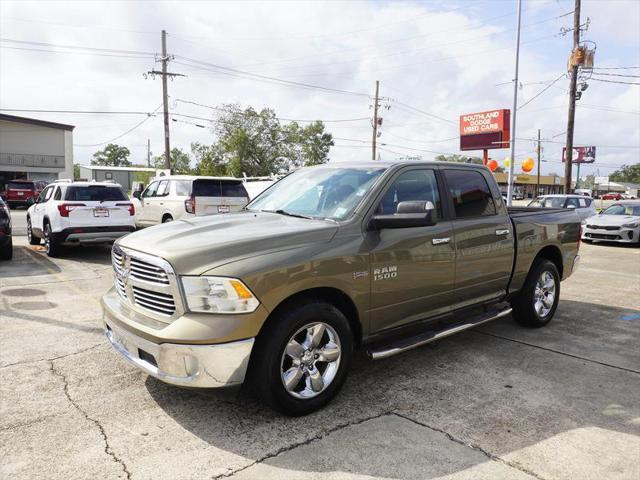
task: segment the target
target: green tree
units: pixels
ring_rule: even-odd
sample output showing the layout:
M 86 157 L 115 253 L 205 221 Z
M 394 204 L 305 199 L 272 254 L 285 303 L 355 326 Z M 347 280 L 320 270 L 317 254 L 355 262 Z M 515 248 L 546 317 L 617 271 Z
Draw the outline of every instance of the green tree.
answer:
M 442 155 L 442 154 L 435 157 L 435 161 L 453 162 L 460 163 L 466 163 L 483 164 L 481 157 L 470 157 L 462 155 L 455 154 L 449 155 Z
M 193 142 L 191 145 L 191 151 L 196 161 L 196 165 L 194 171 L 197 175 L 216 176 L 223 176 L 227 175 L 227 169 L 221 149 L 218 144 L 210 145 L 205 145 L 198 142 Z
M 640 163 L 637 163 L 633 165 L 622 165 L 621 169 L 613 172 L 609 177 L 611 181 L 617 182 L 621 182 L 636 183 L 640 184 Z
M 184 152 L 179 148 L 173 148 L 170 153 L 171 169 L 174 174 L 189 174 L 193 172 L 191 165 L 191 159 L 188 153 Z M 165 154 L 163 154 L 154 158 L 154 168 L 159 169 L 166 169 Z
M 112 166 L 116 167 L 123 166 L 129 166 L 132 164 L 128 159 L 130 152 L 127 147 L 116 145 L 118 144 L 108 144 L 105 148 L 94 153 L 91 163 L 93 165 Z
M 287 150 L 285 157 L 285 161 L 289 169 L 304 166 L 310 166 L 326 163 L 330 160 L 328 156 L 330 147 L 334 145 L 332 135 L 324 131 L 324 124 L 320 121 L 315 121 L 304 127 L 300 127 L 297 122 L 292 122 L 283 128 L 285 139 L 284 145 Z
M 76 163 L 75 162 L 73 166 L 74 168 L 73 176 L 74 180 L 79 180 L 80 178 L 80 165 Z

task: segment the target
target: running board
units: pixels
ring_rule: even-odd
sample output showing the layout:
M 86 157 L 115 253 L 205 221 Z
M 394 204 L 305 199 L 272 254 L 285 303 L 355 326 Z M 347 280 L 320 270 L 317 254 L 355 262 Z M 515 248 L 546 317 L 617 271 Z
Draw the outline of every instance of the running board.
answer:
M 480 325 L 503 317 L 512 313 L 512 308 L 508 307 L 498 312 L 489 312 L 473 318 L 466 322 L 446 329 L 426 332 L 420 334 L 412 337 L 399 340 L 387 345 L 382 346 L 377 349 L 367 350 L 367 354 L 371 359 L 376 360 L 387 358 L 392 356 L 421 346 Z

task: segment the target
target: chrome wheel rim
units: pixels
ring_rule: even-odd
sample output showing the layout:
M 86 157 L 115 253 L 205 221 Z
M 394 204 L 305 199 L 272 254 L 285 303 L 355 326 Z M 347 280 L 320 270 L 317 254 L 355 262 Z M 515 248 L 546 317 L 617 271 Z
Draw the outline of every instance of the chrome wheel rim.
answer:
M 48 225 L 46 225 L 44 231 L 44 239 L 45 249 L 46 253 L 49 253 L 50 247 L 50 229 Z
M 306 399 L 316 397 L 327 389 L 334 380 L 339 368 L 341 357 L 341 347 L 340 340 L 334 328 L 324 322 L 315 322 L 300 328 L 288 341 L 281 358 L 281 379 L 286 391 L 295 398 Z
M 31 242 L 32 240 L 32 232 L 31 221 L 29 220 L 27 220 L 27 233 L 28 241 Z
M 533 302 L 536 313 L 541 318 L 547 317 L 553 307 L 556 295 L 556 286 L 554 276 L 549 272 L 544 270 L 537 281 L 534 294 Z

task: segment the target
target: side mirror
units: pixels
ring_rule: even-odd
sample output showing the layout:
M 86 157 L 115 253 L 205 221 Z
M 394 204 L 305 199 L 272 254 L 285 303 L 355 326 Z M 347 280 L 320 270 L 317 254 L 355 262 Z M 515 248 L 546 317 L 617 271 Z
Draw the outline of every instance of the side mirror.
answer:
M 567 208 L 571 209 L 575 209 L 577 207 L 574 205 L 568 205 Z
M 375 215 L 371 220 L 369 224 L 369 230 L 377 230 L 397 228 L 406 228 L 432 226 L 436 224 L 435 208 L 432 202 L 428 201 L 408 201 L 406 202 L 400 202 L 397 207 L 397 213 L 389 215 Z
M 133 192 L 133 197 L 139 200 L 141 196 L 141 191 L 137 190 Z
M 30 206 L 34 204 L 34 203 L 38 203 L 38 199 L 33 200 L 35 199 L 32 197 L 30 197 L 27 201 L 27 205 Z

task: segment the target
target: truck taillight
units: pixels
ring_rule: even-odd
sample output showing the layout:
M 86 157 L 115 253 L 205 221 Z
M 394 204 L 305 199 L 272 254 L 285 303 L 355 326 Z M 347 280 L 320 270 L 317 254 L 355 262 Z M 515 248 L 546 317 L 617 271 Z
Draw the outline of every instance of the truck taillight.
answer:
M 127 207 L 128 207 L 129 212 L 130 216 L 134 216 L 135 214 L 135 206 L 131 203 L 117 203 L 116 206 Z
M 186 212 L 191 214 L 195 214 L 196 208 L 196 202 L 195 197 L 191 197 L 185 200 L 185 210 Z
M 61 217 L 68 217 L 70 212 L 74 209 L 78 207 L 82 207 L 87 205 L 80 203 L 62 203 L 57 206 L 58 209 Z

